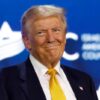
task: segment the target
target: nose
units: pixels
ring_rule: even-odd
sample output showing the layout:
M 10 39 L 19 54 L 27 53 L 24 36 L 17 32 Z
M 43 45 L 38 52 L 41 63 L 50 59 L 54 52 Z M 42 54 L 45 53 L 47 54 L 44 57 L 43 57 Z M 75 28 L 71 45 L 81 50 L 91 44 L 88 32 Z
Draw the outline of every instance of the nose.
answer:
M 50 44 L 50 42 L 54 42 L 55 41 L 55 37 L 52 31 L 50 29 L 47 34 L 47 40 Z

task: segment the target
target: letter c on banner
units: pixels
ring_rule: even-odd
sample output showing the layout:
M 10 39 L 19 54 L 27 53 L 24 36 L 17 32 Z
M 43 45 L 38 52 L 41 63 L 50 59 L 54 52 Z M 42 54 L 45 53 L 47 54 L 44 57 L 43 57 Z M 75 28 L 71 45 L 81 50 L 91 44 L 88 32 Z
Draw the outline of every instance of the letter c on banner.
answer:
M 79 57 L 79 53 L 77 52 L 73 54 L 69 54 L 65 51 L 64 50 L 63 57 L 64 58 L 71 61 L 77 60 Z M 78 39 L 78 35 L 72 32 L 68 32 L 66 35 L 66 39 L 71 39 L 75 41 L 79 40 Z

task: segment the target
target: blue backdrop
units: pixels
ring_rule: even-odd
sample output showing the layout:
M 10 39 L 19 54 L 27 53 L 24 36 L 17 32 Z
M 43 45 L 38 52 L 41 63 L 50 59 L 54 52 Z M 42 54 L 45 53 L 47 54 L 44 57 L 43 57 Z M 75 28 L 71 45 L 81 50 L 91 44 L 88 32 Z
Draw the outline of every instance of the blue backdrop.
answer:
M 8 50 L 6 49 L 7 45 L 11 45 L 9 44 L 7 44 L 9 39 L 9 37 L 10 31 L 13 35 L 14 33 L 16 34 L 21 31 L 20 23 L 20 19 L 24 11 L 30 7 L 30 6 L 40 4 L 51 4 L 63 7 L 68 10 L 67 11 L 68 28 L 68 32 L 66 36 L 67 42 L 67 43 L 63 57 L 61 61 L 64 65 L 68 65 L 69 66 L 88 73 L 89 74 L 90 74 L 94 81 L 96 86 L 96 88 L 98 88 L 100 84 L 100 0 L 9 0 L 0 0 L 0 34 L 6 34 L 3 36 L 4 35 L 0 35 L 0 57 L 1 55 L 0 64 L 0 68 L 9 66 L 14 64 L 23 62 L 27 57 L 28 53 L 23 47 L 17 54 L 17 51 L 14 55 L 10 56 L 10 54 Z M 2 57 L 4 52 L 5 53 L 8 52 L 9 54 L 8 56 Z M 12 44 L 9 50 L 12 50 L 11 53 L 14 52 L 13 48 L 15 44 L 12 47 Z M 13 40 L 9 43 L 14 43 L 14 39 L 11 39 Z M 10 37 L 13 38 L 15 37 Z M 9 33 L 8 31 L 9 29 Z

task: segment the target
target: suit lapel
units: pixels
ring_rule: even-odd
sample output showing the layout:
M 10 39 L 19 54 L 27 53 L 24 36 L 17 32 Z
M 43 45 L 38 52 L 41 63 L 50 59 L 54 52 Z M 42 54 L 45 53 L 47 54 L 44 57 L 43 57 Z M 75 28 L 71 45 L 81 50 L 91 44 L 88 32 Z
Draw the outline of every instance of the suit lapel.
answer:
M 39 99 L 43 100 L 47 100 L 46 99 L 41 86 L 37 76 L 33 68 L 31 62 L 30 64 L 29 58 L 26 63 L 26 70 L 27 78 L 26 76 L 27 80 L 27 86 L 29 93 L 29 100 L 41 100 Z
M 77 71 L 76 73 L 73 69 L 67 68 L 63 66 L 64 67 L 62 67 L 65 73 L 65 75 L 66 75 L 69 82 L 72 88 L 77 99 L 77 100 L 89 100 L 88 97 L 87 93 L 86 95 L 87 91 L 87 90 L 85 86 L 86 82 L 85 84 L 83 80 L 82 82 L 80 76 L 77 76 Z M 87 98 L 88 99 L 86 99 L 86 98 Z
M 9 87 L 12 93 L 12 97 L 13 99 L 11 100 L 46 100 L 46 99 L 41 86 L 38 79 L 36 74 L 29 60 L 28 58 L 26 62 L 21 64 L 16 67 L 16 66 L 10 69 L 10 67 L 6 72 L 6 69 L 4 73 L 6 73 L 6 76 L 9 77 L 9 82 L 10 80 L 9 85 L 10 83 Z

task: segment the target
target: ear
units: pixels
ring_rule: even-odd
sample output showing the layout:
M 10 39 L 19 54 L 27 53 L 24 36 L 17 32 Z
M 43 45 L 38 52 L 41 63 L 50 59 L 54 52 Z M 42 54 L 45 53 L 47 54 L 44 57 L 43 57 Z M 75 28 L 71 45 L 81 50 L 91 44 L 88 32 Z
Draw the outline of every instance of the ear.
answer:
M 29 51 L 31 48 L 31 43 L 29 38 L 28 35 L 22 35 L 22 38 L 25 46 Z

